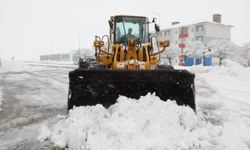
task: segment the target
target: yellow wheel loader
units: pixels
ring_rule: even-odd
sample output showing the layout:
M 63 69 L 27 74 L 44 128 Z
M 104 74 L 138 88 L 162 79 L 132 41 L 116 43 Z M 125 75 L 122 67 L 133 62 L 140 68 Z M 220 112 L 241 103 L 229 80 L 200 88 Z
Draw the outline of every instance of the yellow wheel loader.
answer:
M 113 16 L 109 19 L 110 33 L 111 34 L 101 37 L 96 36 L 93 43 L 95 50 L 95 59 L 79 60 L 79 68 L 70 72 L 69 77 L 68 111 L 75 106 L 83 106 L 101 104 L 107 108 L 116 102 L 117 98 L 121 95 L 137 99 L 141 96 L 154 92 L 164 101 L 171 100 L 175 100 L 178 105 L 189 105 L 195 112 L 195 103 L 194 74 L 191 73 L 185 70 L 176 70 L 171 66 L 159 65 L 160 54 L 169 46 L 170 42 L 168 41 L 158 41 L 156 34 L 154 35 L 150 35 L 149 30 L 149 24 L 155 21 L 149 22 L 147 17 L 139 16 L 134 16 L 119 15 Z M 156 32 L 159 32 L 159 27 L 155 22 L 155 28 Z

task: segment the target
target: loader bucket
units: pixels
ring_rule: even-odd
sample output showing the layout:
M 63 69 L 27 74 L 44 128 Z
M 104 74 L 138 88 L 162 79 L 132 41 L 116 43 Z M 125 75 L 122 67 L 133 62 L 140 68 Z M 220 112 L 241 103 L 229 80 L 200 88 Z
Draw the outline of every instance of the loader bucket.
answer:
M 68 110 L 72 109 L 74 105 L 75 106 L 83 106 L 101 104 L 106 108 L 115 103 L 119 95 L 137 99 L 141 96 L 145 95 L 149 92 L 153 93 L 154 92 L 163 100 L 165 101 L 169 99 L 176 101 L 178 105 L 189 105 L 195 112 L 194 75 L 189 72 L 185 70 L 121 70 L 98 70 L 76 69 L 76 70 L 69 72 L 69 89 L 68 106 Z

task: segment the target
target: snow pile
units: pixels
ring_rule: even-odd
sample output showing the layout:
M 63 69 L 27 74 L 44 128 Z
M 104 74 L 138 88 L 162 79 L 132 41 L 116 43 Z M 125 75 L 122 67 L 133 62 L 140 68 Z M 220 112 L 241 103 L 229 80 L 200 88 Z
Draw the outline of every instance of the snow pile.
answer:
M 92 107 L 80 107 L 76 108 L 70 112 L 68 117 L 61 120 L 51 128 L 44 126 L 41 128 L 41 132 L 38 138 L 41 141 L 48 139 L 57 146 L 61 148 L 68 147 L 75 150 L 80 149 L 102 150 L 133 149 L 139 149 L 143 150 L 148 149 L 191 149 L 213 146 L 213 143 L 220 132 L 210 124 L 199 119 L 191 108 L 183 106 L 177 106 L 176 102 L 170 101 L 164 102 L 154 95 L 149 94 L 142 97 L 138 100 L 130 99 L 126 97 L 120 96 L 117 103 L 110 108 L 106 109 L 100 105 Z

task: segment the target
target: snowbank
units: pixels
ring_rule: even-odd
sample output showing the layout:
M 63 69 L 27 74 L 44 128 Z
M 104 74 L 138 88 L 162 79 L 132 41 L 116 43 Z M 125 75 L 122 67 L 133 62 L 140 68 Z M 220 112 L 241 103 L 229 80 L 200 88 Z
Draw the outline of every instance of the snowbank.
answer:
M 61 148 L 68 147 L 75 150 L 80 149 L 103 150 L 115 150 L 120 149 L 124 150 L 131 149 L 143 150 L 148 149 L 183 149 L 207 147 L 213 146 L 213 142 L 220 132 L 217 131 L 211 124 L 207 124 L 196 115 L 191 108 L 183 106 L 178 106 L 175 102 L 171 101 L 163 102 L 155 94 L 149 94 L 142 97 L 138 100 L 130 99 L 126 97 L 120 96 L 117 103 L 110 108 L 106 109 L 100 105 L 92 107 L 79 107 L 69 112 L 69 116 L 60 120 L 58 123 L 51 128 L 44 126 L 41 128 L 41 132 L 38 138 L 41 141 L 48 139 L 57 146 Z
M 202 73 L 206 73 L 213 74 L 229 76 L 234 77 L 235 75 L 235 77 L 239 75 L 244 76 L 250 73 L 250 69 L 249 67 L 245 67 L 236 62 L 229 60 L 230 59 L 225 59 L 222 64 L 222 66 L 207 66 L 197 65 L 189 67 L 184 67 L 181 69 L 186 69 L 194 73 L 198 73 L 198 74 Z

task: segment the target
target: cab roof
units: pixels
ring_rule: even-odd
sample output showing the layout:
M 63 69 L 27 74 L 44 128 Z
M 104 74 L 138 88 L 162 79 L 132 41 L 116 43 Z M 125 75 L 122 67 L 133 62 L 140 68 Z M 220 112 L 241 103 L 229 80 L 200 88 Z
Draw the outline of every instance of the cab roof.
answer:
M 141 16 L 127 15 L 115 15 L 111 17 L 133 17 L 144 18 L 148 18 L 145 16 Z

